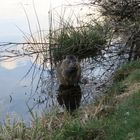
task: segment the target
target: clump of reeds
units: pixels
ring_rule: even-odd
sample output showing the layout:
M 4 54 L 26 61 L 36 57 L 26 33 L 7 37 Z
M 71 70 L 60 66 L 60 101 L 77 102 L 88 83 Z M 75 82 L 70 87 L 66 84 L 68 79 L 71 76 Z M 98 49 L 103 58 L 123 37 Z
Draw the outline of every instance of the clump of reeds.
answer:
M 82 26 L 79 27 L 75 27 L 71 25 L 64 25 L 62 29 L 57 30 L 54 35 L 54 41 L 57 45 L 57 46 L 53 51 L 53 56 L 55 61 L 58 61 L 62 59 L 62 56 L 64 56 L 68 54 L 72 54 L 76 55 L 79 59 L 83 59 L 89 57 L 93 57 L 99 54 L 100 54 L 101 50 L 105 47 L 106 41 L 107 41 L 106 38 L 105 30 L 103 26 L 99 24 L 95 24 L 89 23 L 89 24 Z

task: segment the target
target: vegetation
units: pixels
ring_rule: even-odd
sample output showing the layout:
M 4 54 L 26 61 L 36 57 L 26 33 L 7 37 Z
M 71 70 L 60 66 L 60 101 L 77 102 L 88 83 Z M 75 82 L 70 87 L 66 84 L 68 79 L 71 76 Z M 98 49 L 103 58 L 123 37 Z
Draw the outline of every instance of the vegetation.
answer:
M 35 140 L 33 139 L 40 140 L 84 140 L 86 139 L 91 140 L 95 139 L 100 140 L 122 140 L 133 139 L 140 140 L 140 111 L 139 113 L 140 105 L 139 101 L 140 97 L 140 61 L 133 61 L 135 62 L 128 63 L 118 70 L 119 71 L 115 74 L 120 76 L 119 72 L 121 71 L 121 75 L 123 75 L 120 81 L 117 79 L 111 87 L 110 87 L 105 95 L 95 103 L 88 106 L 89 107 L 84 107 L 75 112 L 76 113 L 72 116 L 66 112 L 62 113 L 58 113 L 57 110 L 49 114 L 43 114 L 41 118 L 37 117 L 33 112 L 31 112 L 33 119 L 32 123 L 28 128 L 22 121 L 16 120 L 12 121 L 8 116 L 4 124 L 0 126 L 0 139 L 3 140 Z M 126 68 L 129 71 L 128 76 L 124 77 Z M 120 90 L 123 88 L 121 87 L 126 86 L 124 90 L 120 94 Z M 118 86 L 120 83 L 123 86 Z
M 68 54 L 73 54 L 77 56 L 78 56 L 79 59 L 81 59 L 89 57 L 93 57 L 100 53 L 103 48 L 104 48 L 107 41 L 107 35 L 109 31 L 108 27 L 107 26 L 95 23 L 93 24 L 91 23 L 86 25 L 78 27 L 74 27 L 73 25 L 63 25 L 65 26 L 61 29 L 55 32 L 54 33 L 53 38 L 55 43 L 59 45 L 58 46 L 57 48 L 54 48 L 53 53 L 54 60 L 57 61 L 62 59 L 62 56 L 64 56 Z
M 140 1 L 138 0 L 99 0 L 96 1 L 96 2 L 93 0 L 91 1 L 91 5 L 99 5 L 100 9 L 100 11 L 104 17 L 110 21 L 113 29 L 114 29 L 114 34 L 120 34 L 118 35 L 122 37 L 121 38 L 125 43 L 126 44 L 125 49 L 128 49 L 129 51 L 129 56 L 128 60 L 130 61 L 133 60 L 137 60 L 140 56 L 140 48 L 139 46 L 140 42 L 139 38 L 140 34 L 140 16 L 139 18 L 140 10 Z
M 117 81 L 121 81 L 125 79 L 131 72 L 137 69 L 139 70 L 140 68 L 140 63 L 138 61 L 135 61 L 127 63 L 126 64 L 121 67 L 121 68 L 117 70 L 114 76 L 114 81 L 116 82 Z
M 112 85 L 107 91 L 105 95 L 89 106 L 83 107 L 78 110 L 72 115 L 71 115 L 66 112 L 60 113 L 56 110 L 50 114 L 45 113 L 40 117 L 36 116 L 33 112 L 31 112 L 32 118 L 32 123 L 28 126 L 22 121 L 21 121 L 7 117 L 4 124 L 0 126 L 0 140 L 86 140 L 84 139 L 93 140 L 93 139 L 100 140 L 122 140 L 133 139 L 140 140 L 140 101 L 139 103 L 140 95 L 140 62 L 135 60 L 139 60 L 140 56 L 140 48 L 139 46 L 140 42 L 139 38 L 140 30 L 139 9 L 140 9 L 138 0 L 120 1 L 119 2 L 110 0 L 99 0 L 91 2 L 91 5 L 98 3 L 101 8 L 101 12 L 105 19 L 102 24 L 95 22 L 91 24 L 86 24 L 80 27 L 75 27 L 72 25 L 63 25 L 63 28 L 53 32 L 51 32 L 50 38 L 51 40 L 49 45 L 45 42 L 48 46 L 45 48 L 43 43 L 41 44 L 42 48 L 42 53 L 44 54 L 43 63 L 46 63 L 47 59 L 48 59 L 46 51 L 49 48 L 50 59 L 56 62 L 62 59 L 62 56 L 69 54 L 73 54 L 77 56 L 81 59 L 89 57 L 94 57 L 100 54 L 101 57 L 104 58 L 104 55 L 101 54 L 112 42 L 111 33 L 116 35 L 116 36 L 121 38 L 125 43 L 125 47 L 121 51 L 128 50 L 129 60 L 130 62 L 121 67 L 119 70 L 117 70 L 114 76 Z M 106 21 L 111 21 L 108 27 Z M 52 47 L 52 42 L 58 46 Z M 39 48 L 39 52 L 32 52 L 35 53 L 41 53 L 41 50 Z M 15 55 L 19 54 L 16 51 Z M 126 34 L 128 35 L 126 38 Z

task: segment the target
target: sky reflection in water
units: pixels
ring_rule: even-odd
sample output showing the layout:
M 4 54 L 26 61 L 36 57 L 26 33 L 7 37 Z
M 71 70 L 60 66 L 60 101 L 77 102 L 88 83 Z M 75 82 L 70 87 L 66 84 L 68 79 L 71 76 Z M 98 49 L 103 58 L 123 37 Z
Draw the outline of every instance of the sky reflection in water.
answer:
M 28 109 L 26 103 L 30 96 L 31 88 L 31 75 L 29 75 L 25 78 L 22 80 L 21 80 L 25 75 L 31 66 L 32 62 L 29 60 L 21 58 L 23 59 L 21 60 L 9 62 L 1 62 L 0 65 L 0 104 L 0 120 L 4 120 L 5 115 L 8 113 L 12 114 L 15 113 L 19 116 L 25 118 L 23 119 L 27 120 L 29 119 L 29 115 L 27 115 L 28 111 Z
M 31 89 L 31 75 L 29 75 L 22 81 L 20 81 L 22 77 L 26 74 L 32 64 L 30 60 L 24 59 L 20 60 L 18 60 L 10 62 L 0 62 L 0 120 L 4 120 L 4 116 L 8 113 L 11 112 L 15 112 L 20 116 L 21 116 L 26 120 L 28 120 L 29 115 L 26 115 L 28 110 L 26 105 L 26 101 L 27 101 L 30 95 Z M 33 33 L 37 32 L 38 28 L 37 27 L 37 21 L 33 7 L 33 0 L 1 0 L 0 3 L 0 36 L 0 43 L 5 42 L 24 42 L 24 36 L 22 32 L 20 31 L 23 31 L 26 35 L 30 35 L 29 26 L 27 22 L 27 19 L 25 15 L 24 8 L 28 15 L 28 17 L 30 21 L 32 33 Z M 49 25 L 48 16 L 48 12 L 50 8 L 50 1 L 52 10 L 55 7 L 61 6 L 63 2 L 67 3 L 67 1 L 63 0 L 34 0 L 35 8 L 36 9 L 39 20 L 40 25 L 42 30 L 48 30 L 48 23 Z M 71 3 L 81 1 L 79 0 L 72 0 Z M 4 47 L 2 46 L 1 46 L 0 50 Z M 24 94 L 27 93 L 26 95 Z

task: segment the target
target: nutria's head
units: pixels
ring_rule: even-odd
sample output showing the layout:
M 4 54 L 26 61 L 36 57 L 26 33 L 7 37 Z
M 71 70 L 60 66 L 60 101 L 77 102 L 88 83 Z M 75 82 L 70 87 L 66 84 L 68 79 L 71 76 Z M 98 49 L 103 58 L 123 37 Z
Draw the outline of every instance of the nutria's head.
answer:
M 78 62 L 77 58 L 73 55 L 67 55 L 65 59 L 63 61 L 63 67 L 65 67 L 65 70 L 71 73 L 74 72 L 76 72 L 78 69 Z
M 57 68 L 57 75 L 59 80 L 62 85 L 74 85 L 78 84 L 78 83 L 80 79 L 81 74 L 81 70 L 80 65 L 77 58 L 73 55 L 68 55 L 65 57 L 66 58 L 62 60 L 61 63 L 60 62 Z

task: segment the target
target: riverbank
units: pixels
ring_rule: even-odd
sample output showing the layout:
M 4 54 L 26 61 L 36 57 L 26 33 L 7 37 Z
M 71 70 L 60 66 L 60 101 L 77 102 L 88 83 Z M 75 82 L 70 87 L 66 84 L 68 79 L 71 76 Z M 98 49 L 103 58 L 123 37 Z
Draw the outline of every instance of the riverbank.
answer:
M 11 122 L 11 118 L 7 117 L 4 125 L 0 127 L 0 139 L 3 140 L 63 140 L 86 140 L 84 139 L 91 140 L 95 139 L 102 140 L 119 140 L 136 139 L 136 140 L 140 139 L 140 100 L 140 62 L 136 61 L 124 65 L 122 68 L 117 71 L 114 77 L 114 82 L 112 86 L 108 89 L 107 93 L 103 96 L 97 101 L 85 107 L 82 107 L 77 110 L 73 116 L 70 115 L 66 112 L 62 113 L 58 113 L 56 110 L 49 114 L 43 113 L 41 118 L 37 117 L 33 112 L 30 112 L 32 117 L 32 122 L 28 127 L 21 121 L 16 120 Z

